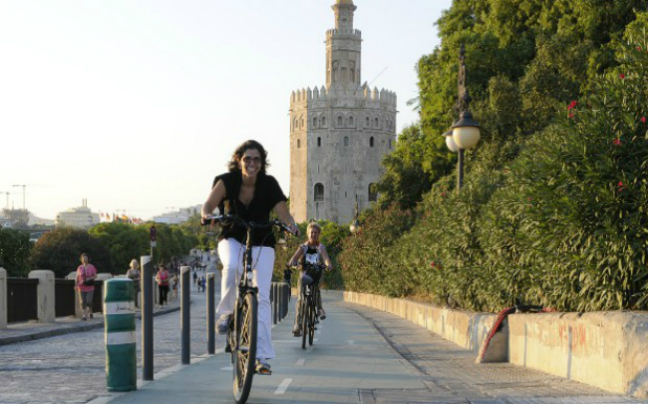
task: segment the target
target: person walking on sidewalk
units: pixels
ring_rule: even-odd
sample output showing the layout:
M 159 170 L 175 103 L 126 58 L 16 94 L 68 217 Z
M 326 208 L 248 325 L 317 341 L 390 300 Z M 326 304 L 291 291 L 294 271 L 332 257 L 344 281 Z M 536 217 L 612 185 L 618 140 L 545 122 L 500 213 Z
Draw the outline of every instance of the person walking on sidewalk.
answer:
M 247 222 L 269 222 L 271 211 L 275 211 L 281 221 L 285 223 L 294 234 L 298 234 L 298 229 L 287 207 L 287 200 L 276 179 L 265 172 L 268 166 L 267 153 L 261 144 L 253 140 L 248 140 L 239 146 L 234 152 L 228 165 L 228 172 L 216 177 L 207 200 L 200 209 L 204 221 L 218 206 L 223 214 L 236 215 Z M 258 289 L 258 313 L 257 358 L 256 373 L 264 375 L 272 374 L 268 360 L 274 358 L 275 354 L 271 339 L 271 328 L 270 291 L 275 255 L 274 247 L 276 243 L 272 229 L 255 231 L 251 239 L 253 262 L 253 283 Z M 244 269 L 242 265 L 242 255 L 245 249 L 246 229 L 233 224 L 222 226 L 218 244 L 218 252 L 223 265 L 221 284 L 221 300 L 216 311 L 220 316 L 217 324 L 218 334 L 226 334 L 230 317 L 233 312 L 237 288 L 237 280 Z
M 164 264 L 160 264 L 159 269 L 156 275 L 156 281 L 158 285 L 159 290 L 160 302 L 160 307 L 167 305 L 167 298 L 169 290 L 169 284 L 170 276 L 169 272 Z
M 97 273 L 96 269 L 90 262 L 89 256 L 87 254 L 83 253 L 80 258 L 82 264 L 77 268 L 75 282 L 76 280 L 76 288 L 80 297 L 80 302 L 83 313 L 82 321 L 86 321 L 88 317 L 93 319 L 92 306 L 95 287 L 94 284 Z
M 126 274 L 127 278 L 131 279 L 134 283 L 135 299 L 135 306 L 139 308 L 139 296 L 141 284 L 140 285 L 141 274 L 138 261 L 136 259 L 132 259 L 130 263 L 130 267 Z
M 299 246 L 289 262 L 289 266 L 297 266 L 300 261 L 302 262 L 302 269 L 298 281 L 297 289 L 298 293 L 296 303 L 295 318 L 293 328 L 293 335 L 297 337 L 301 336 L 300 320 L 301 314 L 302 277 L 304 274 L 306 264 L 315 264 L 320 265 L 324 264 L 327 268 L 327 270 L 331 268 L 331 262 L 325 247 L 319 240 L 322 228 L 317 222 L 311 222 L 308 226 L 306 231 L 308 239 L 305 243 Z M 322 305 L 321 293 L 317 293 L 317 304 L 319 317 L 322 321 L 326 318 L 326 314 Z M 314 287 L 319 290 L 319 283 Z

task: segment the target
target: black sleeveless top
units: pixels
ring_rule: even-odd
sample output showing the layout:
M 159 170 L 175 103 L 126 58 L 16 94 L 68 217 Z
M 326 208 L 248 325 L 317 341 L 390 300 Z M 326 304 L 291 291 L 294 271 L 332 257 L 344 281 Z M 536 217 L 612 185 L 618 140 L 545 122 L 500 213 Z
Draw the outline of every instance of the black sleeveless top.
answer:
M 270 213 L 277 203 L 287 200 L 275 178 L 267 174 L 259 173 L 257 177 L 253 198 L 247 206 L 240 201 L 239 197 L 242 184 L 242 172 L 238 170 L 217 176 L 214 180 L 212 189 L 220 179 L 225 184 L 226 194 L 219 207 L 222 214 L 229 214 L 238 216 L 247 222 L 254 221 L 260 223 L 267 222 L 270 217 Z M 276 243 L 272 228 L 265 230 L 256 230 L 252 236 L 252 246 L 264 246 L 274 248 Z M 219 240 L 233 238 L 241 243 L 245 243 L 246 229 L 240 226 L 230 225 L 223 226 Z

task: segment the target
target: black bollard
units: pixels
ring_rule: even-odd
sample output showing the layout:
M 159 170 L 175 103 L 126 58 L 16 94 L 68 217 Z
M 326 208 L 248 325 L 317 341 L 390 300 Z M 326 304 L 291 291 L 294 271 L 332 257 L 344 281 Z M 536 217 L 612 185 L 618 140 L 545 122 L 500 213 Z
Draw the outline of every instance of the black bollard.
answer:
M 277 309 L 278 305 L 277 288 L 277 282 L 273 282 L 271 288 L 272 293 L 274 298 L 272 302 L 272 312 L 273 324 L 277 324 L 278 311 Z
M 207 276 L 207 345 L 207 353 L 212 355 L 215 354 L 215 298 L 214 281 L 215 273 L 208 273 Z
M 150 256 L 142 256 L 140 266 L 142 269 L 141 280 L 140 278 L 142 294 L 141 292 L 142 305 L 141 316 L 142 340 L 142 379 L 149 381 L 153 380 L 153 370 L 154 366 L 153 357 L 153 264 Z
M 181 296 L 182 294 L 181 307 L 181 363 L 185 365 L 190 364 L 190 286 L 191 288 L 190 279 L 190 266 L 183 266 L 181 269 Z

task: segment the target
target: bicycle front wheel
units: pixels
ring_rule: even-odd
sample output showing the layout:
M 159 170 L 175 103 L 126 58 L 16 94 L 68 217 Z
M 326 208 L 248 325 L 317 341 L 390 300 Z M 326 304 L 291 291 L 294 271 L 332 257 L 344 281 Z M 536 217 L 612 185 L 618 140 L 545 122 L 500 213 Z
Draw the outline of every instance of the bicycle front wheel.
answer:
M 239 404 L 245 403 L 249 395 L 251 388 L 253 375 L 255 371 L 256 352 L 257 344 L 257 326 L 258 304 L 256 296 L 252 293 L 247 293 L 240 302 L 235 313 L 236 319 L 235 328 L 235 339 L 236 343 L 232 350 L 234 359 L 233 368 L 233 392 L 236 403 Z
M 300 318 L 301 323 L 302 339 L 302 349 L 306 349 L 307 334 L 309 331 L 308 312 L 310 305 L 310 296 L 303 296 L 301 303 L 302 306 L 301 311 L 301 320 Z
M 309 305 L 308 316 L 309 327 L 308 336 L 308 341 L 310 346 L 314 345 L 313 344 L 315 331 L 315 299 L 313 298 L 310 303 Z

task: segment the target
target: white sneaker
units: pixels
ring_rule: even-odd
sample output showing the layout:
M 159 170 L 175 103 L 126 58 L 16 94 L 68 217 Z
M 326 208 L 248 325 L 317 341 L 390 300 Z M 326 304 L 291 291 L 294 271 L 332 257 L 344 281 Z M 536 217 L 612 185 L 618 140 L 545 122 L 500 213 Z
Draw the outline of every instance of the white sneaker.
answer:
M 227 334 L 229 328 L 229 324 L 231 315 L 229 315 L 225 314 L 220 317 L 217 323 L 217 332 L 219 335 L 223 335 Z

